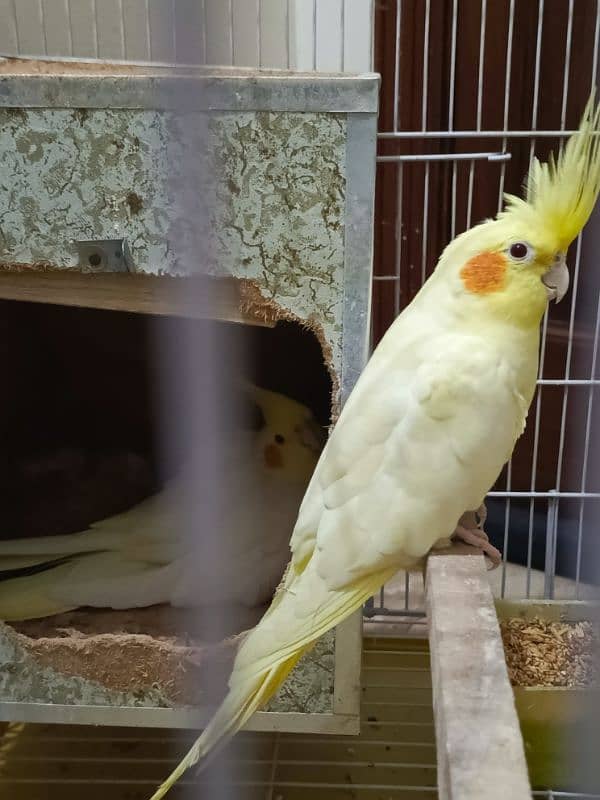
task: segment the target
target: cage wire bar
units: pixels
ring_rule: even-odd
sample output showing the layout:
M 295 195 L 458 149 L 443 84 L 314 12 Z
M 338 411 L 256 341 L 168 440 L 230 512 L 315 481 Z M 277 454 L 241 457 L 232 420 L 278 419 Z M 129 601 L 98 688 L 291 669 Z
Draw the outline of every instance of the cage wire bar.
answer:
M 544 37 L 555 23 L 551 16 L 556 9 L 544 0 L 536 0 L 535 49 L 533 57 L 532 98 L 529 129 L 509 127 L 514 61 L 515 22 L 518 0 L 507 1 L 504 84 L 502 94 L 502 128 L 483 126 L 483 107 L 489 92 L 498 89 L 485 84 L 485 69 L 487 24 L 491 7 L 487 0 L 479 0 L 480 17 L 474 127 L 455 127 L 460 0 L 452 0 L 447 128 L 428 129 L 429 96 L 433 86 L 430 73 L 432 0 L 425 0 L 422 23 L 422 71 L 420 77 L 422 84 L 420 127 L 412 130 L 405 120 L 411 110 L 403 107 L 401 76 L 406 56 L 401 43 L 404 24 L 414 25 L 414 4 L 407 0 L 396 0 L 392 127 L 378 132 L 379 150 L 386 144 L 427 144 L 492 139 L 501 140 L 500 148 L 469 148 L 468 152 L 378 155 L 377 164 L 395 166 L 397 191 L 393 272 L 374 275 L 374 290 L 380 281 L 393 292 L 394 318 L 411 298 L 403 298 L 401 290 L 405 251 L 413 234 L 418 245 L 419 231 L 404 230 L 403 211 L 414 200 L 404 196 L 408 171 L 422 171 L 423 191 L 420 263 L 410 263 L 409 268 L 420 274 L 421 284 L 427 276 L 431 204 L 430 167 L 437 162 L 447 163 L 450 170 L 450 239 L 479 220 L 472 218 L 478 164 L 498 164 L 498 211 L 502 208 L 507 168 L 512 156 L 511 147 L 522 141 L 529 141 L 529 165 L 538 151 L 538 145 L 552 138 L 562 143 L 574 130 L 567 126 L 567 111 L 572 85 L 573 36 L 575 12 L 575 0 L 564 0 L 566 15 L 564 35 L 564 60 L 558 126 L 538 129 Z M 560 592 L 565 599 L 581 599 L 586 596 L 582 567 L 586 504 L 600 500 L 600 491 L 589 490 L 590 443 L 596 387 L 600 382 L 596 374 L 600 328 L 600 291 L 594 297 L 595 319 L 591 327 L 591 365 L 586 376 L 573 375 L 573 355 L 578 323 L 582 237 L 570 248 L 571 292 L 565 302 L 570 304 L 566 326 L 566 354 L 561 377 L 548 375 L 547 354 L 550 314 L 544 315 L 536 396 L 529 413 L 528 425 L 534 432 L 529 454 L 531 465 L 528 488 L 514 488 L 514 457 L 508 465 L 501 483 L 487 497 L 504 504 L 503 561 L 492 580 L 494 594 L 499 597 L 556 599 L 557 595 L 557 552 L 562 523 L 561 503 L 577 502 L 574 579 L 561 581 Z M 383 622 L 425 616 L 421 574 L 399 576 L 365 605 L 365 619 Z M 551 488 L 539 488 L 539 458 L 543 438 L 544 402 L 550 390 L 563 391 L 558 414 L 560 422 L 554 484 Z M 587 391 L 579 484 L 565 488 L 565 447 L 567 442 L 570 401 L 576 391 Z M 525 565 L 517 570 L 515 580 L 509 580 L 516 569 L 506 558 L 511 542 L 511 519 L 516 503 L 527 503 L 527 539 Z M 595 2 L 595 23 L 586 35 L 593 37 L 590 74 L 577 74 L 577 82 L 596 86 L 600 27 L 600 2 Z M 543 574 L 533 568 L 534 521 L 542 504 L 546 513 Z M 584 798 L 592 795 L 551 793 L 536 793 L 536 797 Z M 460 168 L 467 167 L 466 198 L 460 195 Z M 459 225 L 458 203 L 466 203 L 465 225 Z M 470 4 L 468 14 L 476 13 L 476 4 Z M 416 37 L 420 29 L 415 26 L 410 32 Z M 421 48 L 417 42 L 414 53 Z

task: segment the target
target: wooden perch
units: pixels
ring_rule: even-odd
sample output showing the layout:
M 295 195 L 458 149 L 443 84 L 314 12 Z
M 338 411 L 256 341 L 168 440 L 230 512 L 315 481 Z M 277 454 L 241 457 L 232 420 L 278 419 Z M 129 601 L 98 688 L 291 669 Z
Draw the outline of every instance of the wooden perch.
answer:
M 500 632 L 483 557 L 467 545 L 454 545 L 446 551 L 434 551 L 428 559 L 426 575 L 426 604 L 428 613 L 437 750 L 439 800 L 530 800 L 531 796 L 523 745 L 512 689 L 509 682 Z M 479 556 L 465 558 L 465 552 Z

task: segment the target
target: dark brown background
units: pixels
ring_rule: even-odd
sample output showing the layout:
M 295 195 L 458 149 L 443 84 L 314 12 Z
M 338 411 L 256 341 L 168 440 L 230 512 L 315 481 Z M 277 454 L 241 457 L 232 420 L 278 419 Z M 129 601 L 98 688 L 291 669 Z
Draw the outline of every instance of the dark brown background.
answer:
M 430 4 L 428 86 L 423 85 L 423 47 L 426 5 L 425 0 L 401 0 L 402 15 L 398 98 L 394 96 L 394 71 L 396 59 L 396 0 L 376 0 L 375 68 L 382 76 L 380 131 L 392 131 L 395 102 L 398 106 L 399 130 L 421 130 L 423 93 L 427 92 L 427 130 L 448 130 L 453 0 L 436 0 Z M 404 163 L 401 188 L 397 163 L 378 164 L 376 200 L 375 275 L 393 275 L 396 268 L 398 196 L 402 196 L 402 244 L 400 260 L 399 305 L 401 310 L 420 288 L 423 241 L 425 164 Z M 569 5 L 567 0 L 545 0 L 539 76 L 537 130 L 560 129 Z M 538 2 L 516 0 L 515 5 L 508 130 L 531 130 L 534 96 Z M 476 126 L 481 14 L 481 0 L 462 0 L 458 5 L 454 94 L 454 130 L 474 130 Z M 510 0 L 487 2 L 482 101 L 482 130 L 500 130 L 503 123 Z M 576 128 L 591 87 L 597 0 L 579 0 L 574 4 L 565 125 L 567 129 Z M 452 162 L 429 164 L 429 200 L 427 205 L 426 272 L 430 274 L 444 245 L 451 239 Z M 600 283 L 597 270 L 590 260 L 582 261 L 575 308 L 570 378 L 590 378 L 595 303 L 589 303 L 590 295 L 596 296 Z M 541 430 L 536 489 L 545 490 L 556 486 L 564 387 L 544 387 L 541 406 Z M 566 407 L 565 462 L 561 477 L 561 489 L 580 489 L 588 387 L 570 387 Z M 379 155 L 502 151 L 502 138 L 379 140 Z M 570 314 L 573 290 L 563 302 L 550 311 L 544 378 L 565 378 Z M 471 224 L 495 214 L 498 208 L 500 164 L 477 161 L 474 173 Z M 518 194 L 528 167 L 532 138 L 510 138 L 505 148 L 513 155 L 506 167 L 505 191 Z M 531 485 L 535 400 L 527 431 L 518 446 L 513 463 L 512 489 L 527 490 Z M 395 282 L 374 281 L 374 344 L 378 341 L 395 316 Z M 457 163 L 456 234 L 467 227 L 469 162 Z M 538 138 L 534 153 L 543 158 L 560 143 L 555 138 Z M 577 248 L 573 244 L 568 258 L 573 276 Z M 598 480 L 592 474 L 588 488 L 598 490 Z M 507 486 L 503 477 L 497 488 Z

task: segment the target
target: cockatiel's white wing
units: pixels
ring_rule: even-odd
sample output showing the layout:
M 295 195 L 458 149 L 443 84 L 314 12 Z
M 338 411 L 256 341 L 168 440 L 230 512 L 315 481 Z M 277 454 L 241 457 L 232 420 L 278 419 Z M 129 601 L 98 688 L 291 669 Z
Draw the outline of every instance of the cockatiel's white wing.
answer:
M 222 497 L 223 505 L 215 516 L 218 520 L 218 530 L 210 545 L 210 558 L 207 558 L 207 548 L 201 540 L 186 555 L 182 563 L 182 573 L 170 599 L 173 605 L 211 605 L 225 602 L 250 607 L 262 605 L 271 599 L 289 559 L 289 539 L 306 486 L 305 482 L 287 479 L 284 470 L 266 468 L 262 456 L 247 466 L 246 470 L 234 480 L 229 470 L 227 474 L 227 493 Z
M 208 508 L 215 498 L 202 496 L 202 486 L 211 487 L 212 481 L 202 481 L 202 474 L 192 466 L 167 484 L 163 490 L 125 512 L 95 523 L 87 530 L 77 534 L 0 542 L 0 618 L 7 620 L 48 616 L 82 606 L 132 608 L 160 603 L 179 605 L 206 604 L 215 596 L 224 602 L 244 603 L 250 606 L 268 599 L 288 558 L 287 540 L 301 497 L 302 485 L 288 487 L 282 479 L 279 487 L 272 487 L 264 474 L 263 452 L 257 450 L 253 432 L 239 431 L 232 441 L 223 442 L 223 461 L 235 499 L 224 498 L 226 510 L 221 516 L 219 564 L 206 557 L 206 542 L 211 534 L 197 527 L 204 517 L 201 513 L 195 514 L 193 527 L 185 522 L 191 518 L 190 509 Z M 271 522 L 278 539 L 274 545 L 265 534 L 265 527 Z M 254 578 L 247 572 L 248 560 L 256 561 Z M 29 569 L 29 574 L 12 575 L 7 571 Z M 265 506 L 270 499 L 272 504 L 266 513 Z
M 183 544 L 178 534 L 177 498 L 179 487 L 171 485 L 128 511 L 94 524 L 88 530 L 75 534 L 0 542 L 0 617 L 4 620 L 27 619 L 59 613 L 82 606 L 128 608 L 166 602 L 177 579 L 177 560 L 183 552 Z M 11 576 L 10 570 L 21 570 Z
M 422 557 L 437 540 L 450 535 L 463 512 L 480 504 L 510 454 L 522 430 L 529 400 L 520 395 L 515 375 L 506 359 L 481 337 L 443 334 L 415 337 L 415 323 L 423 322 L 414 316 L 397 321 L 408 329 L 406 336 L 392 328 L 395 343 L 406 340 L 404 347 L 391 350 L 383 342 L 361 377 L 323 453 L 301 507 L 291 544 L 295 562 L 302 563 L 315 547 L 319 552 L 319 572 L 331 587 L 340 587 L 357 575 L 389 564 L 393 553 L 399 566 L 408 566 Z M 429 320 L 427 329 L 435 331 L 435 323 Z

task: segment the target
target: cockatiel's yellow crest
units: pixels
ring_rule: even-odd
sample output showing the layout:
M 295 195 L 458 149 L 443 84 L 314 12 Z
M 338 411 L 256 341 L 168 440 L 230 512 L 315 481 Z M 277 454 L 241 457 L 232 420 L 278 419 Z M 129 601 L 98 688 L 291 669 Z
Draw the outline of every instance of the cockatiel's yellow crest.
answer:
M 500 218 L 526 220 L 527 225 L 538 234 L 547 238 L 551 249 L 563 253 L 584 227 L 594 207 L 600 187 L 600 138 L 597 134 L 600 126 L 600 106 L 595 106 L 593 92 L 585 110 L 578 134 L 570 138 L 556 160 L 551 156 L 547 164 L 540 163 L 538 159 L 534 159 L 526 183 L 526 200 L 506 194 L 507 209 L 500 214 Z
M 464 513 L 478 508 L 509 457 L 523 429 L 537 378 L 540 321 L 550 299 L 560 300 L 569 286 L 565 251 L 589 218 L 600 190 L 600 111 L 591 97 L 580 127 L 556 160 L 544 165 L 535 162 L 528 179 L 525 200 L 508 197 L 506 211 L 458 236 L 446 248 L 433 275 L 386 333 L 356 384 L 322 454 L 305 495 L 291 540 L 291 562 L 269 610 L 239 648 L 225 700 L 189 753 L 151 800 L 159 800 L 188 767 L 202 759 L 239 730 L 278 688 L 301 656 L 321 635 L 356 610 L 399 569 L 418 565 L 436 542 L 454 534 L 482 544 L 485 535 L 462 524 Z

